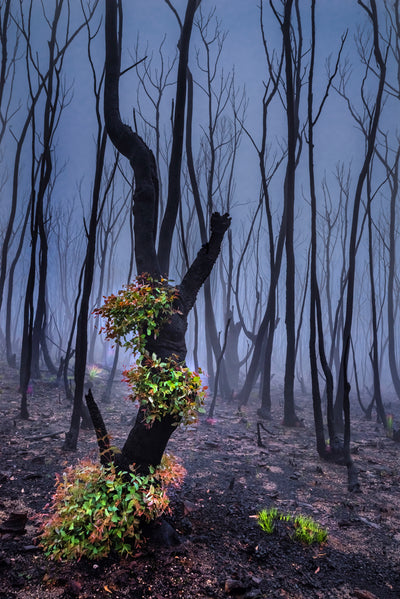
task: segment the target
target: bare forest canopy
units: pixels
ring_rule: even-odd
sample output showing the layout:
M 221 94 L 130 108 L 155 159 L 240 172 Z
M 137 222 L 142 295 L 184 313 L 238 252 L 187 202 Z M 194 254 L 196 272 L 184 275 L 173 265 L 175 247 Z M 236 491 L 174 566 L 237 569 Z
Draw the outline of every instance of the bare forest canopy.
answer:
M 152 264 L 176 286 L 183 282 L 200 249 L 212 247 L 213 214 L 227 215 L 213 266 L 188 317 L 186 363 L 206 373 L 212 413 L 217 396 L 230 400 L 235 408 L 255 401 L 261 418 L 271 415 L 271 386 L 281 389 L 284 424 L 297 425 L 296 394 L 309 394 L 313 400 L 318 452 L 325 456 L 340 442 L 338 453 L 349 466 L 350 406 L 358 402 L 368 417 L 374 413 L 385 428 L 394 428 L 387 414 L 387 403 L 400 400 L 399 330 L 400 282 L 399 276 L 400 44 L 400 0 L 245 2 L 128 1 L 119 3 L 115 73 L 119 90 L 119 113 L 126 127 L 143 146 L 133 157 L 118 147 L 104 115 L 106 3 L 97 0 L 40 2 L 0 0 L 0 250 L 0 357 L 20 373 L 21 417 L 29 415 L 29 390 L 32 380 L 52 376 L 80 410 L 85 387 L 101 368 L 108 376 L 102 401 L 112 401 L 112 382 L 119 379 L 131 356 L 98 335 L 99 322 L 91 314 L 109 296 L 141 274 L 138 264 Z M 154 212 L 138 229 L 139 195 L 146 192 L 146 167 L 154 187 Z M 158 254 L 137 259 L 150 238 Z M 193 22 L 189 39 L 184 38 L 191 5 Z

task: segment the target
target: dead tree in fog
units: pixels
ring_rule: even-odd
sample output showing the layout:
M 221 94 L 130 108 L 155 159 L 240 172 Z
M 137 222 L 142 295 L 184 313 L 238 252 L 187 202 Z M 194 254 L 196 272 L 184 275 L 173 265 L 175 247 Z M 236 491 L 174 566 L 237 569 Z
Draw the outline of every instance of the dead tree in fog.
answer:
M 277 323 L 276 310 L 276 295 L 282 260 L 285 236 L 285 207 L 284 207 L 277 242 L 273 226 L 272 211 L 269 188 L 272 178 L 277 171 L 286 153 L 282 157 L 277 159 L 274 165 L 267 171 L 268 148 L 267 143 L 267 120 L 271 103 L 278 91 L 284 60 L 283 45 L 280 57 L 276 66 L 274 64 L 274 55 L 269 50 L 263 24 L 263 6 L 261 2 L 260 7 L 260 24 L 263 42 L 268 68 L 269 81 L 266 85 L 262 103 L 262 127 L 261 142 L 258 146 L 253 136 L 247 131 L 246 132 L 258 155 L 261 180 L 260 208 L 263 200 L 267 219 L 269 254 L 270 278 L 267 306 L 256 336 L 255 335 L 252 359 L 246 377 L 244 384 L 239 394 L 239 407 L 246 404 L 258 375 L 261 370 L 261 406 L 258 413 L 260 417 L 269 418 L 271 407 L 271 362 L 275 331 Z M 250 240 L 250 236 L 248 236 L 246 246 Z
M 294 395 L 296 339 L 295 322 L 295 266 L 293 240 L 294 220 L 295 176 L 302 145 L 299 129 L 299 109 L 302 78 L 302 29 L 298 0 L 287 0 L 283 5 L 283 16 L 271 2 L 273 12 L 280 26 L 282 34 L 282 60 L 278 64 L 278 72 L 274 72 L 263 29 L 263 39 L 272 85 L 271 93 L 266 91 L 263 100 L 263 134 L 261 147 L 258 152 L 268 224 L 270 263 L 271 276 L 267 307 L 255 343 L 252 361 L 243 387 L 239 396 L 239 405 L 246 403 L 260 367 L 260 356 L 263 356 L 262 397 L 260 416 L 269 417 L 271 404 L 270 397 L 271 361 L 276 321 L 276 294 L 284 248 L 286 253 L 286 312 L 285 317 L 287 337 L 285 368 L 284 399 L 284 423 L 288 426 L 295 426 L 298 420 L 295 412 Z M 286 168 L 283 189 L 283 205 L 282 218 L 276 248 L 272 224 L 272 217 L 265 166 L 266 152 L 266 120 L 268 107 L 283 79 L 283 94 L 285 98 L 285 110 L 287 122 Z M 297 39 L 293 41 L 295 21 L 297 29 Z M 262 6 L 261 8 L 261 27 L 262 25 Z
M 36 141 L 37 129 L 35 112 L 32 113 L 32 154 L 31 177 L 31 219 L 30 223 L 31 241 L 30 264 L 25 297 L 22 342 L 20 365 L 21 418 L 28 418 L 27 399 L 27 390 L 33 367 L 35 377 L 39 376 L 39 347 L 45 324 L 45 302 L 48 251 L 47 234 L 45 219 L 45 197 L 49 190 L 53 167 L 51 152 L 54 133 L 58 123 L 63 104 L 60 100 L 60 73 L 64 55 L 57 61 L 57 34 L 64 0 L 59 0 L 56 4 L 50 27 L 50 38 L 48 42 L 48 64 L 46 88 L 46 96 L 43 114 L 43 136 L 42 147 L 39 158 L 36 157 Z M 32 87 L 32 70 L 42 81 L 44 77 L 33 55 L 31 45 L 31 18 L 32 4 L 31 2 L 26 28 L 24 26 L 23 13 L 21 17 L 23 25 L 22 30 L 27 46 L 27 73 L 30 91 L 31 105 L 35 107 L 35 92 Z M 36 313 L 34 309 L 34 298 L 38 250 L 39 252 L 39 280 Z M 57 62 L 61 63 L 57 70 Z
M 348 224 L 347 218 L 350 190 L 350 167 L 345 174 L 343 165 L 336 165 L 336 177 L 339 189 L 337 196 L 337 205 L 333 208 L 332 195 L 326 177 L 322 183 L 322 188 L 324 199 L 323 227 L 324 231 L 324 252 L 325 298 L 330 338 L 330 348 L 328 352 L 328 365 L 331 370 L 335 367 L 336 379 L 338 376 L 340 365 L 339 341 L 340 324 L 342 320 L 343 308 L 343 299 L 346 277 L 346 256 L 345 252 Z M 335 311 L 333 310 L 334 286 L 332 280 L 332 266 L 334 262 L 335 250 L 340 239 L 341 245 L 341 266 L 338 299 Z
M 107 137 L 107 131 L 101 115 L 101 97 L 104 79 L 104 69 L 100 76 L 97 75 L 92 56 L 91 43 L 97 32 L 93 35 L 90 29 L 89 22 L 82 5 L 86 23 L 88 39 L 88 57 L 92 73 L 97 127 L 95 163 L 95 169 L 91 202 L 89 227 L 85 226 L 87 243 L 84 263 L 82 269 L 82 279 L 77 317 L 74 359 L 74 380 L 73 407 L 69 431 L 65 435 L 64 449 L 71 451 L 76 450 L 83 408 L 83 398 L 87 359 L 89 303 L 94 275 L 97 232 L 101 208 L 103 175 Z M 105 186 L 103 205 L 115 173 L 116 163 Z M 90 426 L 90 422 L 85 422 L 85 426 Z
M 285 63 L 285 89 L 287 124 L 287 162 L 284 186 L 286 278 L 286 307 L 285 318 L 287 339 L 286 352 L 284 386 L 284 424 L 288 426 L 294 426 L 298 420 L 295 412 L 294 395 L 295 365 L 295 263 L 293 239 L 294 225 L 295 177 L 298 159 L 301 149 L 301 137 L 299 133 L 299 109 L 302 71 L 302 30 L 298 0 L 286 0 L 284 7 L 284 14 L 281 22 Z M 293 30 L 292 13 L 293 5 L 295 10 L 298 35 L 295 58 L 293 58 L 292 34 Z
M 21 157 L 26 138 L 32 119 L 34 115 L 35 107 L 47 85 L 49 73 L 42 73 L 31 101 L 28 106 L 28 110 L 19 135 L 15 136 L 16 144 L 13 173 L 11 207 L 3 240 L 1 251 L 0 284 L 0 308 L 1 310 L 4 289 L 7 272 L 8 256 L 11 238 L 17 211 Z M 80 24 L 72 32 L 68 32 L 63 44 L 59 44 L 55 50 L 54 61 L 55 65 L 59 64 L 68 48 L 73 42 L 84 26 L 84 24 Z M 21 35 L 26 38 L 26 32 L 23 24 L 19 23 L 15 16 L 15 22 Z M 90 19 L 97 5 L 98 0 L 95 0 L 89 16 Z M 2 40 L 5 40 L 5 32 L 7 31 L 3 29 Z M 3 61 L 6 54 L 2 54 Z M 4 45 L 1 50 L 4 52 Z M 3 27 L 5 22 L 3 19 Z
M 353 317 L 354 290 L 356 263 L 356 249 L 358 234 L 359 214 L 363 189 L 375 147 L 376 136 L 381 112 L 386 73 L 386 60 L 381 53 L 377 10 L 375 0 L 369 0 L 368 4 L 358 0 L 358 2 L 370 19 L 373 33 L 373 54 L 379 73 L 378 87 L 373 108 L 369 107 L 367 112 L 370 116 L 369 123 L 367 128 L 366 151 L 361 170 L 359 174 L 355 193 L 348 251 L 348 261 L 347 286 L 345 317 L 343 332 L 342 351 L 337 392 L 335 406 L 335 420 L 339 420 L 342 410 L 345 418 L 344 439 L 345 450 L 350 456 L 350 401 L 349 397 L 350 387 L 347 374 L 350 346 L 350 341 Z M 367 63 L 366 68 L 368 73 L 369 67 Z
M 376 153 L 385 169 L 390 190 L 389 244 L 388 252 L 389 256 L 387 291 L 388 344 L 388 356 L 390 371 L 394 388 L 398 398 L 400 399 L 400 376 L 396 351 L 395 296 L 394 292 L 396 271 L 396 209 L 398 200 L 399 184 L 400 141 L 398 132 L 396 138 L 397 147 L 394 151 L 394 158 L 390 161 L 390 150 L 388 140 L 385 136 L 383 151 L 376 149 Z M 385 83 L 385 90 L 388 95 L 396 100 L 400 99 L 400 0 L 395 0 L 390 4 L 385 0 L 384 3 L 391 30 L 389 37 L 389 49 L 396 66 L 390 73 L 395 73 L 394 81 L 388 76 Z
M 137 99 L 137 105 L 134 112 L 136 120 L 139 116 L 145 127 L 145 139 L 146 143 L 150 144 L 150 136 L 154 144 L 154 151 L 159 183 L 159 213 L 162 214 L 165 206 L 164 187 L 164 183 L 162 175 L 162 164 L 168 165 L 168 159 L 169 147 L 163 147 L 161 142 L 162 136 L 161 118 L 163 102 L 168 88 L 174 84 L 171 79 L 176 63 L 177 55 L 170 61 L 165 58 L 164 44 L 166 39 L 165 35 L 158 49 L 159 61 L 157 65 L 153 69 L 153 58 L 152 54 L 148 57 L 148 48 L 147 45 L 144 52 L 145 59 L 141 53 L 138 42 L 135 47 L 134 58 L 136 66 L 136 72 L 140 85 L 137 89 L 136 95 Z M 146 117 L 142 108 L 142 92 L 145 99 L 149 101 L 152 109 L 152 113 L 150 117 Z M 182 25 L 178 16 L 179 24 Z
M 49 84 L 50 71 L 56 81 L 57 73 L 66 51 L 80 31 L 84 25 L 78 26 L 73 32 L 68 31 L 62 44 L 59 39 L 52 49 L 53 40 L 49 42 L 49 66 L 46 72 L 40 73 L 36 64 L 29 62 L 35 58 L 31 51 L 30 23 L 32 7 L 32 1 L 28 6 L 28 19 L 21 7 L 20 20 L 15 15 L 14 22 L 20 35 L 25 39 L 26 47 L 26 63 L 31 65 L 31 75 L 37 74 L 36 88 L 33 87 L 33 78 L 29 80 L 30 90 L 30 99 L 28 103 L 28 110 L 19 135 L 15 136 L 16 144 L 13 173 L 11 206 L 3 241 L 1 253 L 0 286 L 0 306 L 1 306 L 6 278 L 9 249 L 18 206 L 20 169 L 22 153 L 30 127 L 35 128 L 35 111 L 38 103 Z M 26 391 L 30 376 L 31 360 L 31 344 L 34 321 L 33 292 L 35 281 L 35 267 L 33 259 L 33 251 L 31 251 L 32 261 L 28 278 L 26 299 L 25 303 L 24 328 L 25 343 L 21 357 L 22 369 L 20 373 L 20 382 L 22 398 L 21 403 L 21 416 L 27 417 L 27 402 Z M 39 222 L 35 223 L 35 215 L 36 209 L 33 200 L 37 198 L 33 197 L 26 202 L 26 208 L 30 200 L 31 224 L 31 238 L 34 246 L 39 232 Z M 41 170 L 43 176 L 41 188 L 38 192 L 38 197 L 40 202 L 40 194 L 45 193 L 48 170 L 48 157 L 42 152 L 43 159 Z M 34 191 L 38 169 L 32 166 L 31 187 Z M 12 262 L 12 275 L 20 254 L 19 246 Z M 9 290 L 7 303 L 11 306 L 13 289 L 9 284 Z M 49 22 L 51 29 L 57 28 L 57 22 L 53 19 L 53 23 Z M 54 14 L 57 15 L 60 3 L 57 3 Z M 5 40 L 5 30 L 2 29 L 2 40 Z M 6 53 L 1 58 L 5 59 Z M 4 44 L 2 49 L 4 53 Z
M 130 185 L 128 191 L 122 199 L 117 199 L 115 191 L 115 176 L 119 159 L 117 155 L 110 173 L 106 176 L 109 183 L 102 195 L 101 203 L 97 228 L 98 232 L 98 240 L 96 246 L 96 260 L 98 267 L 97 291 L 92 305 L 97 306 L 101 304 L 105 288 L 108 292 L 112 285 L 110 280 L 112 276 L 112 266 L 114 255 L 114 249 L 124 223 L 124 219 L 120 216 L 126 217 L 129 209 L 128 201 L 131 193 Z M 92 365 L 95 361 L 95 350 L 96 340 L 99 336 L 94 322 L 91 322 L 92 328 L 88 345 L 87 362 Z
M 377 312 L 375 283 L 374 262 L 373 237 L 373 224 L 371 210 L 371 205 L 373 198 L 371 188 L 371 180 L 372 160 L 371 167 L 367 174 L 367 208 L 368 230 L 368 247 L 369 269 L 370 283 L 371 305 L 372 327 L 372 333 L 373 337 L 372 346 L 370 353 L 370 358 L 372 363 L 373 375 L 373 398 L 369 410 L 372 410 L 372 403 L 375 402 L 378 416 L 385 429 L 387 428 L 387 421 L 382 399 L 379 363 L 378 325 L 378 317 Z
M 320 457 L 334 459 L 343 458 L 343 452 L 337 445 L 333 414 L 333 376 L 326 357 L 322 316 L 321 299 L 317 274 L 317 196 L 315 184 L 314 157 L 314 130 L 328 96 L 333 81 L 337 73 L 346 35 L 343 36 L 334 71 L 330 76 L 322 99 L 318 109 L 314 112 L 314 73 L 316 46 L 315 5 L 317 1 L 311 0 L 311 52 L 308 85 L 308 119 L 307 136 L 311 218 L 311 250 L 310 273 L 310 328 L 309 349 L 314 419 L 317 450 Z M 318 357 L 325 377 L 327 404 L 327 419 L 329 438 L 329 449 L 326 442 L 325 437 L 319 380 Z M 316 348 L 318 344 L 318 355 Z
M 14 82 L 16 69 L 17 55 L 20 37 L 16 27 L 11 31 L 12 43 L 12 50 L 10 47 L 10 32 L 13 16 L 11 13 L 11 0 L 4 0 L 0 2 L 0 42 L 1 52 L 0 75 L 0 165 L 6 155 L 1 145 L 12 118 L 20 107 L 14 104 Z M 12 228 L 8 226 L 5 230 L 1 253 L 0 284 L 0 311 L 2 305 L 4 288 L 7 272 L 7 262 L 9 245 L 12 238 Z M 12 353 L 10 335 L 7 336 L 7 330 L 10 326 L 10 322 L 6 318 L 6 352 L 7 360 L 10 366 L 15 367 L 15 354 Z M 4 167 L 0 180 L 0 191 L 6 183 L 8 176 Z
M 383 164 L 385 168 L 390 191 L 389 243 L 389 249 L 388 247 L 389 260 L 387 276 L 387 307 L 388 329 L 388 359 L 393 385 L 398 398 L 400 399 L 400 377 L 397 363 L 396 352 L 395 295 L 394 289 L 395 285 L 396 267 L 396 214 L 399 186 L 400 144 L 398 147 L 393 162 L 389 161 L 389 150 L 387 140 L 385 153 L 377 152 L 377 155 Z
M 227 106 L 235 100 L 235 86 L 232 72 L 226 76 L 222 73 L 217 77 L 219 63 L 226 35 L 220 28 L 220 23 L 216 19 L 214 29 L 210 32 L 213 22 L 214 10 L 206 18 L 201 11 L 196 25 L 200 35 L 204 52 L 204 64 L 199 50 L 197 54 L 197 66 L 205 78 L 205 83 L 197 82 L 206 96 L 208 121 L 202 145 L 201 164 L 204 164 L 206 184 L 205 209 L 202 204 L 198 180 L 195 170 L 192 145 L 193 93 L 193 77 L 189 68 L 187 72 L 188 99 L 187 104 L 186 135 L 186 151 L 188 170 L 199 225 L 201 244 L 207 243 L 206 224 L 218 202 L 223 207 L 222 211 L 230 211 L 233 171 L 240 135 L 233 124 L 229 124 L 225 114 Z M 221 395 L 230 396 L 232 389 L 228 378 L 224 357 L 220 358 L 221 354 L 221 346 L 217 329 L 211 282 L 211 278 L 207 278 L 204 284 L 204 315 L 207 355 L 207 371 L 210 378 L 210 387 L 214 388 L 214 362 L 219 361 L 220 374 L 219 375 Z M 236 110 L 240 112 L 243 102 L 243 97 L 238 103 Z M 226 307 L 224 319 L 228 318 Z M 212 55 L 215 47 L 215 56 Z
M 16 26 L 14 31 L 15 33 L 12 44 L 11 54 L 10 56 L 9 31 L 12 21 L 15 17 L 11 12 L 11 0 L 3 0 L 0 3 L 0 42 L 1 52 L 0 75 L 0 147 L 9 124 L 13 116 L 18 111 L 19 107 L 13 105 L 14 95 L 14 84 L 16 65 L 18 58 L 19 41 L 20 35 Z
M 23 248 L 27 228 L 31 211 L 31 202 L 29 201 L 27 205 L 26 210 L 21 229 L 18 245 L 14 256 L 9 268 L 7 284 L 6 316 L 5 331 L 6 355 L 8 365 L 12 368 L 16 368 L 16 354 L 13 350 L 12 343 L 12 333 L 11 329 L 13 321 L 13 315 L 12 311 L 13 305 L 13 295 L 15 270 Z

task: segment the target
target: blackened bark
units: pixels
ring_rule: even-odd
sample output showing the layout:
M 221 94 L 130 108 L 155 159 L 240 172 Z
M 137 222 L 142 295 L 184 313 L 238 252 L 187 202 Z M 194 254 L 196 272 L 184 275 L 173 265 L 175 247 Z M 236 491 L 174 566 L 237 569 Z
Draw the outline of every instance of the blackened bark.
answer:
M 160 464 L 162 456 L 170 438 L 179 422 L 170 416 L 165 417 L 160 421 L 155 421 L 149 429 L 145 422 L 145 409 L 140 409 L 137 415 L 135 423 L 129 434 L 120 454 L 116 454 L 114 461 L 118 467 L 127 470 L 133 463 L 135 466 L 135 471 L 141 474 L 147 474 L 150 466 L 154 467 Z
M 287 340 L 284 385 L 284 424 L 288 426 L 295 426 L 298 420 L 295 412 L 294 397 L 295 362 L 295 263 L 293 243 L 296 157 L 296 147 L 298 132 L 298 108 L 292 68 L 291 15 L 293 0 L 287 0 L 285 4 L 284 19 L 282 27 L 285 61 L 285 74 L 287 111 L 288 156 L 284 189 L 286 212 L 285 248 L 286 252 L 286 312 L 285 317 Z M 301 58 L 301 37 L 298 52 Z
M 355 193 L 350 239 L 348 255 L 349 263 L 347 279 L 347 290 L 345 320 L 343 334 L 342 352 L 339 375 L 338 390 L 335 407 L 335 419 L 338 420 L 342 410 L 344 414 L 349 413 L 349 406 L 345 404 L 349 401 L 349 384 L 346 376 L 349 354 L 351 330 L 352 326 L 356 257 L 356 249 L 358 229 L 358 220 L 364 183 L 368 172 L 374 150 L 377 130 L 380 117 L 383 93 L 386 75 L 386 65 L 380 50 L 380 44 L 377 9 L 375 0 L 370 0 L 369 7 L 359 0 L 359 3 L 369 15 L 373 29 L 373 47 L 375 59 L 379 69 L 379 80 L 374 109 L 372 113 L 371 122 L 366 140 L 367 150 L 359 176 Z
M 178 287 L 178 296 L 174 306 L 176 310 L 170 321 L 162 327 L 157 338 L 151 338 L 147 340 L 146 348 L 149 353 L 154 353 L 160 358 L 165 359 L 173 357 L 177 362 L 184 362 L 186 355 L 186 348 L 185 335 L 187 327 L 187 317 L 194 304 L 198 293 L 210 273 L 219 254 L 224 235 L 230 224 L 230 217 L 226 214 L 213 213 L 211 220 L 211 234 L 209 242 L 203 246 Z M 154 422 L 150 428 L 144 421 L 145 409 L 140 409 L 137 415 L 135 423 L 129 434 L 121 453 L 116 456 L 115 460 L 119 467 L 127 468 L 131 464 L 135 464 L 139 471 L 145 473 L 150 465 L 154 466 L 158 465 L 170 437 L 180 421 L 168 416 L 159 421 Z
M 226 232 L 230 225 L 231 220 L 228 214 L 221 215 L 218 213 L 213 213 L 211 217 L 211 235 L 208 243 L 204 244 L 198 253 L 196 258 L 183 279 L 179 287 L 186 313 L 187 314 L 195 303 L 198 292 L 209 275 L 219 254 L 222 241 Z
M 179 58 L 176 93 L 171 154 L 168 177 L 168 192 L 166 208 L 160 230 L 158 253 L 158 258 L 162 274 L 167 276 L 169 271 L 170 254 L 181 194 L 180 186 L 185 116 L 186 94 L 186 84 L 189 48 L 194 15 L 198 5 L 198 0 L 188 0 L 184 22 L 179 43 Z
M 156 278 L 160 277 L 161 272 L 154 244 L 154 231 L 156 223 L 158 196 L 157 170 L 153 154 L 142 139 L 127 125 L 122 122 L 119 109 L 120 46 L 118 40 L 118 33 L 117 4 L 116 0 L 106 0 L 106 65 L 104 99 L 104 115 L 107 132 L 115 148 L 128 159 L 134 172 L 135 182 L 135 191 L 133 200 L 135 244 L 135 253 L 137 273 L 147 273 Z
M 92 395 L 91 389 L 90 388 L 85 396 L 87 405 L 96 434 L 99 450 L 101 464 L 106 466 L 112 462 L 114 458 L 113 452 L 110 446 L 110 439 L 106 427 L 99 409 Z
M 165 263 L 163 254 L 164 269 L 160 268 L 155 248 L 155 217 L 157 212 L 158 192 L 157 170 L 153 154 L 141 138 L 122 122 L 119 110 L 119 96 L 118 85 L 120 69 L 120 49 L 117 30 L 118 22 L 117 4 L 115 0 L 106 0 L 106 67 L 104 105 L 105 122 L 108 133 L 117 150 L 129 159 L 135 176 L 135 192 L 133 198 L 136 267 L 138 274 L 147 273 L 158 279 L 165 270 Z M 147 338 L 146 349 L 150 354 L 155 353 L 158 358 L 165 359 L 172 358 L 178 362 L 184 362 L 186 355 L 185 335 L 187 327 L 187 317 L 195 302 L 198 293 L 210 273 L 219 254 L 224 235 L 230 224 L 230 216 L 225 214 L 214 213 L 211 218 L 211 236 L 198 253 L 194 261 L 178 286 L 178 295 L 174 304 L 175 311 L 169 322 L 162 326 L 157 338 Z M 149 427 L 145 421 L 145 411 L 142 407 L 138 412 L 135 423 L 128 436 L 121 453 L 115 457 L 116 464 L 125 469 L 134 463 L 139 472 L 147 472 L 150 465 L 154 466 L 158 465 L 170 437 L 179 421 L 169 416 L 155 422 Z M 198 1 L 188 0 L 187 19 L 191 10 L 191 21 Z M 175 226 L 176 215 L 168 220 L 171 227 Z M 169 257 L 172 230 L 169 237 L 169 247 L 164 248 Z M 186 86 L 187 57 L 184 69 L 184 85 Z M 183 43 L 189 45 L 190 33 L 186 43 L 181 36 L 181 52 Z M 176 207 L 179 207 L 179 198 L 175 197 Z M 118 18 L 121 26 L 121 11 Z
M 8 56 L 7 41 L 7 35 L 10 18 L 10 8 L 11 0 L 6 0 L 4 4 L 4 11 L 2 16 L 0 13 L 0 43 L 2 53 L 0 71 L 0 112 L 1 116 L 0 133 L 0 142 L 6 129 L 6 120 L 3 115 L 1 108 L 2 104 L 5 87 L 7 76 Z
M 98 225 L 98 208 L 100 196 L 100 190 L 104 164 L 104 158 L 107 139 L 107 132 L 99 125 L 97 145 L 96 167 L 92 201 L 91 215 L 87 241 L 87 245 L 84 268 L 82 293 L 76 332 L 75 360 L 74 377 L 75 382 L 74 399 L 70 428 L 66 435 L 64 450 L 72 451 L 76 450 L 82 412 L 85 372 L 86 374 L 88 326 L 89 302 L 92 286 L 94 271 L 97 223 Z

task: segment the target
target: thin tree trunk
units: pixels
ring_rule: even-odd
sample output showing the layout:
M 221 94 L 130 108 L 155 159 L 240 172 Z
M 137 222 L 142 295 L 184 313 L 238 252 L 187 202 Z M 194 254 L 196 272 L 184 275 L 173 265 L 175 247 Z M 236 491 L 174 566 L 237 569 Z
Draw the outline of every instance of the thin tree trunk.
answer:
M 370 0 L 368 8 L 363 2 L 359 2 L 369 15 L 373 29 L 373 45 L 374 55 L 379 71 L 379 81 L 373 114 L 367 138 L 367 150 L 358 180 L 355 194 L 348 255 L 349 259 L 345 320 L 343 332 L 343 340 L 338 389 L 335 409 L 343 408 L 344 420 L 344 451 L 348 467 L 349 479 L 349 489 L 355 490 L 359 484 L 355 481 L 353 464 L 350 453 L 350 386 L 347 375 L 351 332 L 353 315 L 354 291 L 356 259 L 356 250 L 358 226 L 358 220 L 362 193 L 374 150 L 377 130 L 381 111 L 382 99 L 386 74 L 386 65 L 381 53 L 379 39 L 378 17 L 375 0 Z
M 86 369 L 89 303 L 93 280 L 95 257 L 96 236 L 98 220 L 98 208 L 100 197 L 100 190 L 104 164 L 104 158 L 108 132 L 99 125 L 97 146 L 96 167 L 92 200 L 91 216 L 88 234 L 81 300 L 76 332 L 75 359 L 74 379 L 75 383 L 73 406 L 70 428 L 66 435 L 64 449 L 70 451 L 76 450 L 82 413 L 84 384 Z
M 295 411 L 294 396 L 295 364 L 295 264 L 293 240 L 294 224 L 295 179 L 296 163 L 296 148 L 298 125 L 298 116 L 296 112 L 295 92 L 292 69 L 292 44 L 291 40 L 292 20 L 291 13 L 294 0 L 286 0 L 284 11 L 284 19 L 282 27 L 285 61 L 286 104 L 288 152 L 284 191 L 286 211 L 285 247 L 286 253 L 286 312 L 285 317 L 287 341 L 284 383 L 284 425 L 289 426 L 295 426 L 298 421 Z
M 379 364 L 378 337 L 378 330 L 376 302 L 374 271 L 373 238 L 372 239 L 371 193 L 371 186 L 370 175 L 368 172 L 367 181 L 367 190 L 368 202 L 367 206 L 368 220 L 368 243 L 369 269 L 371 293 L 372 328 L 373 337 L 372 352 L 371 358 L 373 369 L 374 395 L 378 415 L 385 429 L 387 428 L 387 421 L 382 399 L 380 379 Z

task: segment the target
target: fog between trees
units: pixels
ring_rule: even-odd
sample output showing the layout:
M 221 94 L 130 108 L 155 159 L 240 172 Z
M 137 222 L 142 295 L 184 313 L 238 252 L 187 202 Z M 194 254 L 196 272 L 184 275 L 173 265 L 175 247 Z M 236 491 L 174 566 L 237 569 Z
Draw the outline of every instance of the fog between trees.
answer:
M 229 213 L 233 219 L 219 258 L 189 317 L 187 363 L 206 372 L 212 392 L 218 363 L 219 394 L 231 400 L 233 409 L 250 401 L 260 403 L 260 415 L 268 417 L 271 407 L 270 386 L 280 386 L 284 400 L 283 418 L 288 425 L 296 424 L 295 394 L 310 393 L 318 410 L 321 396 L 331 393 L 332 438 L 346 423 L 346 396 L 351 385 L 350 404 L 360 399 L 367 413 L 373 399 L 386 426 L 384 403 L 400 393 L 398 366 L 398 195 L 399 139 L 399 1 L 338 2 L 328 8 L 321 2 L 250 3 L 245 15 L 239 2 L 213 4 L 203 0 L 195 12 L 185 79 L 185 100 L 179 112 L 176 108 L 180 32 L 187 2 L 170 2 L 124 3 L 119 90 L 121 119 L 137 132 L 154 154 L 158 184 L 157 242 L 169 197 L 180 195 L 169 260 L 165 251 L 158 252 L 162 272 L 178 283 L 208 237 L 212 212 Z M 0 76 L 1 226 L 0 318 L 2 358 L 20 371 L 23 416 L 27 416 L 30 380 L 52 374 L 71 398 L 83 395 L 85 367 L 80 374 L 75 364 L 102 366 L 118 380 L 126 357 L 98 335 L 92 309 L 138 274 L 134 258 L 135 239 L 132 209 L 132 170 L 107 137 L 103 113 L 105 45 L 104 41 L 105 7 L 104 2 L 70 3 L 64 0 L 43 4 L 5 0 L 0 3 L 2 59 Z M 184 127 L 180 181 L 171 175 L 176 152 L 173 131 L 179 117 Z

